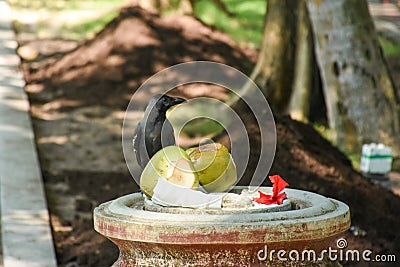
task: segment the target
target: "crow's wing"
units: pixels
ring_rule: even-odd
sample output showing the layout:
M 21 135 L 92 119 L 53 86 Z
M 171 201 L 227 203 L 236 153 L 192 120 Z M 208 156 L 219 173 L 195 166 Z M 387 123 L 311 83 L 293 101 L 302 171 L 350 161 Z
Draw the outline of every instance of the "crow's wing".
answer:
M 163 131 L 161 137 L 161 142 L 162 147 L 171 146 L 171 145 L 175 145 L 175 141 L 174 130 L 170 122 L 169 122 L 167 118 L 164 123 L 164 127 L 162 131 Z
M 158 151 L 164 147 L 168 146 L 175 145 L 174 131 L 172 126 L 170 122 L 166 119 L 163 121 L 158 121 L 150 126 L 146 128 L 146 146 L 148 154 L 150 158 Z
M 147 155 L 144 137 L 144 133 L 143 124 L 141 120 L 137 125 L 136 127 L 135 134 L 133 140 L 133 146 L 136 159 L 140 167 L 144 168 L 148 161 L 149 160 Z
M 145 125 L 143 120 L 139 122 L 136 128 L 135 135 L 133 140 L 133 144 L 134 150 L 138 164 L 143 168 L 146 166 L 152 156 L 158 151 L 164 147 L 168 146 L 175 145 L 175 141 L 174 132 L 173 128 L 170 122 L 166 119 L 159 119 L 159 117 L 148 117 Z

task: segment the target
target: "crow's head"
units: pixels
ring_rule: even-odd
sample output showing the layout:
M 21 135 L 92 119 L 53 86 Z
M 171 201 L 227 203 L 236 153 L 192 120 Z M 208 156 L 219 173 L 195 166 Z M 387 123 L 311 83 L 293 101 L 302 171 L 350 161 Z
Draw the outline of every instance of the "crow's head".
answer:
M 169 96 L 164 94 L 164 95 L 159 94 L 154 96 L 153 97 L 150 102 L 150 105 L 155 102 L 155 104 L 153 108 L 157 109 L 160 112 L 164 113 L 171 107 L 178 104 L 185 102 L 186 100 L 182 98 L 172 97 Z

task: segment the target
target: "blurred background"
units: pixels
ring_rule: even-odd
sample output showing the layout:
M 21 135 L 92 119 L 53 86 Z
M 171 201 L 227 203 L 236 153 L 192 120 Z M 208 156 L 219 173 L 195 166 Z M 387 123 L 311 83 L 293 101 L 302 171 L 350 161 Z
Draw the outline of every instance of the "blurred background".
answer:
M 126 168 L 121 145 L 121 129 L 126 107 L 137 88 L 153 74 L 177 63 L 198 60 L 211 60 L 235 67 L 252 78 L 268 99 L 276 120 L 278 145 L 274 164 L 270 174 L 280 174 L 293 187 L 317 192 L 346 202 L 351 207 L 353 227 L 345 236 L 354 249 L 371 249 L 380 253 L 399 252 L 400 235 L 396 228 L 399 221 L 400 196 L 400 92 L 400 14 L 397 1 L 329 0 L 247 0 L 136 0 L 7 0 L 12 8 L 14 26 L 31 108 L 31 113 L 49 207 L 59 266 L 110 266 L 118 255 L 117 247 L 92 230 L 92 209 L 100 203 L 139 190 Z M 239 101 L 233 101 L 225 88 L 201 84 L 178 87 L 174 93 L 187 98 L 206 96 L 226 101 L 245 119 L 252 147 L 250 163 L 241 183 L 246 184 L 257 163 L 260 143 L 259 129 L 247 106 Z M 361 145 L 373 142 L 391 146 L 393 153 L 392 171 L 372 181 L 360 172 Z M 184 132 L 186 139 L 198 139 L 203 136 L 212 137 L 222 143 L 230 142 L 215 121 L 195 121 Z M 132 120 L 132 130 L 143 115 L 143 109 L 149 96 L 143 95 L 141 106 L 128 115 Z M 238 86 L 238 90 L 246 91 L 246 86 Z M 343 263 L 348 267 L 356 263 Z

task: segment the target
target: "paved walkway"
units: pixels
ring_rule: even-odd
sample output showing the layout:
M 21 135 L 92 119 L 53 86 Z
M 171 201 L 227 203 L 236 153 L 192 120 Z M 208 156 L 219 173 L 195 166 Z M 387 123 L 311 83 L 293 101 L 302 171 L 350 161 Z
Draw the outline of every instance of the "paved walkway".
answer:
M 15 53 L 16 45 L 14 33 L 11 26 L 10 10 L 5 0 L 0 0 L 0 183 L 2 251 L 0 255 L 0 266 L 9 267 L 56 267 L 56 262 L 52 238 L 49 223 L 49 218 L 40 170 L 29 113 L 29 104 L 23 88 L 24 84 L 22 75 L 18 69 L 19 59 Z M 390 32 L 390 36 L 400 41 L 400 11 L 393 5 L 370 4 L 370 9 L 375 19 L 379 31 Z M 400 175 L 395 174 L 392 178 L 395 185 L 400 187 Z
M 24 83 L 22 75 L 18 68 L 20 63 L 19 58 L 16 54 L 16 45 L 14 32 L 11 26 L 11 12 L 5 0 L 0 0 L 0 139 L 0 180 L 1 219 L 2 250 L 4 267 L 53 267 L 57 266 L 49 222 L 49 218 L 39 165 L 29 113 L 29 104 L 24 89 Z

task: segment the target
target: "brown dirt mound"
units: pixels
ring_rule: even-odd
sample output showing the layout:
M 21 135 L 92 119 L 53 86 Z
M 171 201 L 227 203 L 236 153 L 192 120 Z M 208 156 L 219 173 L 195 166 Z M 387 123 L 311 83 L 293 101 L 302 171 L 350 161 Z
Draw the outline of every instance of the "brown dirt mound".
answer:
M 286 117 L 277 119 L 278 147 L 271 173 L 278 173 L 285 177 L 292 187 L 311 191 L 343 201 L 350 206 L 352 222 L 352 226 L 356 226 L 366 231 L 367 235 L 363 237 L 356 237 L 348 231 L 345 236 L 349 245 L 349 249 L 371 250 L 375 253 L 397 253 L 400 249 L 400 233 L 396 230 L 400 221 L 400 214 L 398 210 L 400 206 L 400 198 L 378 185 L 373 185 L 352 168 L 350 161 L 339 151 L 323 138 L 310 126 L 297 122 Z
M 226 35 L 210 29 L 191 17 L 179 16 L 164 18 L 136 7 L 123 9 L 120 15 L 93 39 L 85 43 L 52 64 L 38 62 L 25 64 L 25 73 L 29 86 L 35 85 L 35 89 L 30 94 L 33 109 L 41 110 L 41 114 L 63 111 L 64 121 L 60 119 L 59 123 L 70 123 L 69 136 L 59 134 L 60 125 L 55 117 L 36 117 L 33 111 L 33 120 L 50 208 L 59 264 L 63 266 L 110 266 L 117 256 L 117 249 L 108 241 L 92 230 L 91 210 L 99 203 L 138 190 L 125 168 L 117 172 L 92 171 L 95 167 L 86 167 L 87 155 L 80 153 L 51 158 L 46 160 L 65 161 L 77 156 L 81 165 L 74 170 L 67 170 L 60 167 L 52 167 L 42 160 L 54 150 L 67 149 L 67 144 L 73 151 L 84 150 L 88 145 L 76 129 L 85 129 L 87 135 L 94 136 L 101 134 L 97 127 L 79 128 L 81 124 L 97 123 L 97 119 L 89 116 L 85 121 L 79 110 L 84 106 L 95 110 L 107 105 L 107 109 L 101 109 L 98 116 L 106 117 L 114 111 L 124 110 L 134 90 L 151 75 L 164 68 L 177 63 L 193 60 L 212 60 L 230 65 L 248 73 L 254 61 L 247 58 L 245 52 L 234 45 Z M 295 188 L 310 190 L 345 202 L 351 207 L 352 223 L 368 232 L 365 237 L 356 237 L 349 232 L 345 234 L 351 249 L 369 249 L 376 253 L 397 253 L 400 249 L 400 232 L 396 230 L 400 221 L 400 198 L 380 187 L 369 183 L 353 170 L 347 158 L 309 126 L 293 121 L 286 117 L 277 117 L 277 131 L 278 139 L 277 154 L 270 174 L 280 174 Z M 96 146 L 121 152 L 120 133 L 101 140 Z M 257 128 L 248 120 L 249 133 L 254 147 L 259 146 Z M 121 120 L 113 119 L 105 120 L 105 125 L 120 132 Z M 102 164 L 116 165 L 107 160 L 109 151 L 98 155 L 105 159 Z M 253 152 L 249 168 L 254 168 L 258 152 Z M 79 114 L 65 120 L 68 113 Z M 45 105 L 59 100 L 58 105 Z M 69 209 L 68 202 L 74 200 Z
M 40 64 L 32 65 L 26 70 L 28 83 L 40 84 L 40 92 L 32 96 L 36 102 L 48 102 L 50 93 L 51 100 L 60 99 L 75 106 L 95 104 L 101 104 L 113 106 L 124 106 L 130 98 L 133 91 L 151 75 L 167 67 L 183 62 L 198 60 L 208 60 L 226 63 L 246 73 L 250 71 L 253 64 L 243 50 L 239 49 L 227 35 L 207 27 L 197 20 L 189 16 L 177 16 L 161 17 L 157 14 L 146 11 L 138 7 L 131 7 L 122 9 L 119 16 L 111 22 L 93 39 L 88 41 L 53 64 L 46 66 Z

